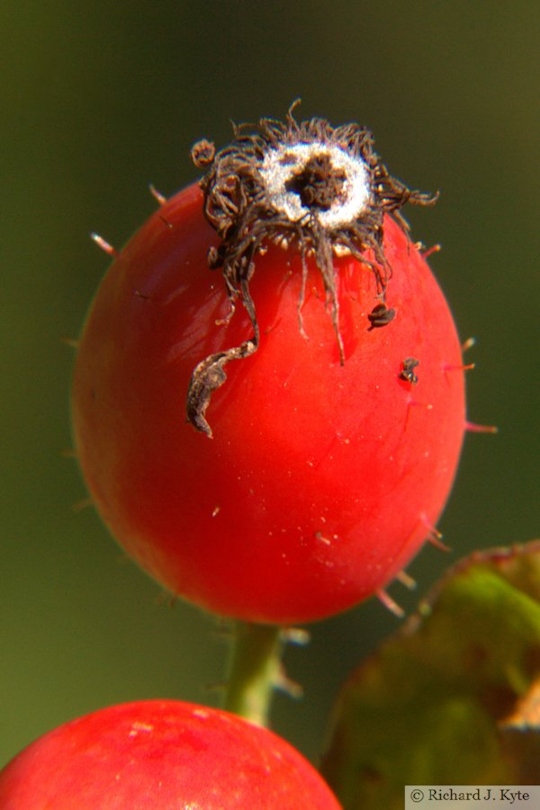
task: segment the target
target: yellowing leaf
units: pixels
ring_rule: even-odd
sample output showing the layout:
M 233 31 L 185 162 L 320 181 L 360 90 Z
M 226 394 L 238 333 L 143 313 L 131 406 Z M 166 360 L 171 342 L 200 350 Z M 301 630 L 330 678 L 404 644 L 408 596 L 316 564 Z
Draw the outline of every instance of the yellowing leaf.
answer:
M 460 563 L 445 576 L 406 624 L 355 672 L 342 691 L 336 710 L 331 744 L 321 768 L 346 810 L 391 810 L 403 807 L 403 789 L 406 784 L 536 784 L 540 778 L 540 540 L 526 545 L 475 553 Z

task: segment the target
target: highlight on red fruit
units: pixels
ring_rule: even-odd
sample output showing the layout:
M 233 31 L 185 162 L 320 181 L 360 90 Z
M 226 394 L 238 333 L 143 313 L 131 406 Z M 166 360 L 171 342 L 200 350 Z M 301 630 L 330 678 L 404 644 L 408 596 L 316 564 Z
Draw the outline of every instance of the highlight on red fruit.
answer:
M 65 724 L 49 732 L 26 748 L 0 772 L 0 805 L 3 810 L 114 810 L 172 810 L 178 808 L 199 808 L 203 810 L 244 810 L 251 807 L 263 810 L 339 810 L 339 804 L 322 778 L 302 755 L 276 735 L 226 712 L 177 701 L 156 700 L 123 704 L 100 710 Z
M 342 611 L 383 590 L 429 538 L 448 497 L 457 466 L 466 423 L 462 352 L 450 309 L 418 245 L 412 242 L 400 210 L 407 201 L 425 206 L 434 200 L 394 179 L 374 151 L 370 132 L 354 124 L 334 128 L 320 118 L 298 123 L 290 112 L 285 123 L 263 120 L 254 130 L 236 129 L 234 142 L 219 152 L 206 140 L 193 147 L 194 163 L 206 170 L 203 180 L 168 199 L 115 258 L 93 302 L 81 337 L 73 384 L 73 423 L 77 456 L 94 504 L 115 538 L 142 568 L 174 593 L 213 612 L 250 621 L 281 624 L 310 622 Z

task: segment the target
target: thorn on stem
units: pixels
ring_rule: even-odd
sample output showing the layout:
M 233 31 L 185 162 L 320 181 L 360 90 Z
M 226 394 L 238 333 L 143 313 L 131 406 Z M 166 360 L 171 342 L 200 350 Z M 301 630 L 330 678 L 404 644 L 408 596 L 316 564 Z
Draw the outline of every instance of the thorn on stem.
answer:
M 288 644 L 293 644 L 299 646 L 305 646 L 310 643 L 310 633 L 306 630 L 302 628 L 285 628 L 281 631 L 280 635 L 283 641 Z
M 109 243 L 102 237 L 96 233 L 92 232 L 90 235 L 91 238 L 98 246 L 101 249 L 108 255 L 116 258 L 119 254 L 117 250 Z
M 154 198 L 158 203 L 161 207 L 167 203 L 167 198 L 158 191 L 153 184 L 149 184 L 149 188 L 150 192 Z
M 428 248 L 422 250 L 422 257 L 425 259 L 429 258 L 432 255 L 441 251 L 441 246 L 440 244 L 436 244 Z
M 405 570 L 400 570 L 396 575 L 396 579 L 402 584 L 409 590 L 413 590 L 416 588 L 417 584 L 416 580 L 408 574 Z
M 446 544 L 442 542 L 442 534 L 428 519 L 426 515 L 421 515 L 421 519 L 428 532 L 426 539 L 429 542 L 434 546 L 442 551 L 449 552 L 450 548 Z
M 491 425 L 483 425 L 475 423 L 469 421 L 465 421 L 465 427 L 466 431 L 476 433 L 485 433 L 494 434 L 498 433 L 498 427 Z
M 274 688 L 284 693 L 294 699 L 299 699 L 303 697 L 304 691 L 302 686 L 288 677 L 282 668 L 280 670 L 273 681 Z
M 380 589 L 376 594 L 381 603 L 397 617 L 402 619 L 406 612 L 396 603 L 384 589 Z

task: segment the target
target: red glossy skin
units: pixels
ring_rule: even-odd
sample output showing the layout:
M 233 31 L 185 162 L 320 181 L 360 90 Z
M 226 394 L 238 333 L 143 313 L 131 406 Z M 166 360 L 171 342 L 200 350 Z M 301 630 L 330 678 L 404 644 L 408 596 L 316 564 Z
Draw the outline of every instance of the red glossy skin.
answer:
M 237 345 L 253 333 L 240 301 L 233 317 L 223 324 L 230 309 L 221 272 L 208 270 L 206 254 L 217 238 L 202 216 L 200 190 L 195 185 L 174 196 L 145 224 L 113 263 L 93 303 L 80 343 L 73 388 L 73 420 L 77 454 L 94 503 L 115 537 L 141 566 L 172 591 L 212 611 L 246 620 L 284 624 L 313 621 L 347 609 L 383 588 L 420 548 L 439 516 L 452 486 L 465 428 L 464 378 L 460 344 L 449 308 L 425 260 L 392 218 L 385 219 L 385 253 L 393 271 L 386 302 L 397 314 L 389 325 L 370 330 L 367 315 L 377 303 L 373 271 L 349 257 L 334 260 L 339 274 L 340 323 L 346 356 L 343 366 L 318 270 L 311 266 L 302 314 L 305 336 L 299 327 L 300 259 L 296 252 L 271 245 L 258 260 L 251 288 L 261 329 L 260 348 L 253 356 L 227 364 L 228 381 L 214 393 L 207 415 L 215 437 L 210 439 L 185 422 L 185 397 L 193 367 L 210 353 Z M 407 357 L 419 359 L 416 385 L 399 378 Z
M 182 807 L 203 810 L 245 810 L 250 807 L 265 810 L 339 810 L 339 804 L 326 784 L 310 764 L 290 745 L 272 733 L 225 712 L 181 702 L 163 700 L 122 704 L 98 711 L 60 726 L 37 740 L 21 752 L 0 774 L 0 805 L 3 810 L 175 810 Z

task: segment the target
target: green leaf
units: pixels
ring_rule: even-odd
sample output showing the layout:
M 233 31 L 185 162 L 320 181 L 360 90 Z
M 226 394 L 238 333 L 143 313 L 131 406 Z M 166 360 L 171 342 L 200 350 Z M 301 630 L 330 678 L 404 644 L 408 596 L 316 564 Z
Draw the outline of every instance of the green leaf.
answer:
M 336 709 L 331 743 L 321 769 L 346 810 L 403 809 L 403 787 L 408 784 L 536 784 L 540 778 L 540 540 L 526 545 L 475 553 L 461 562 L 444 577 L 405 625 L 356 671 L 341 692 Z

